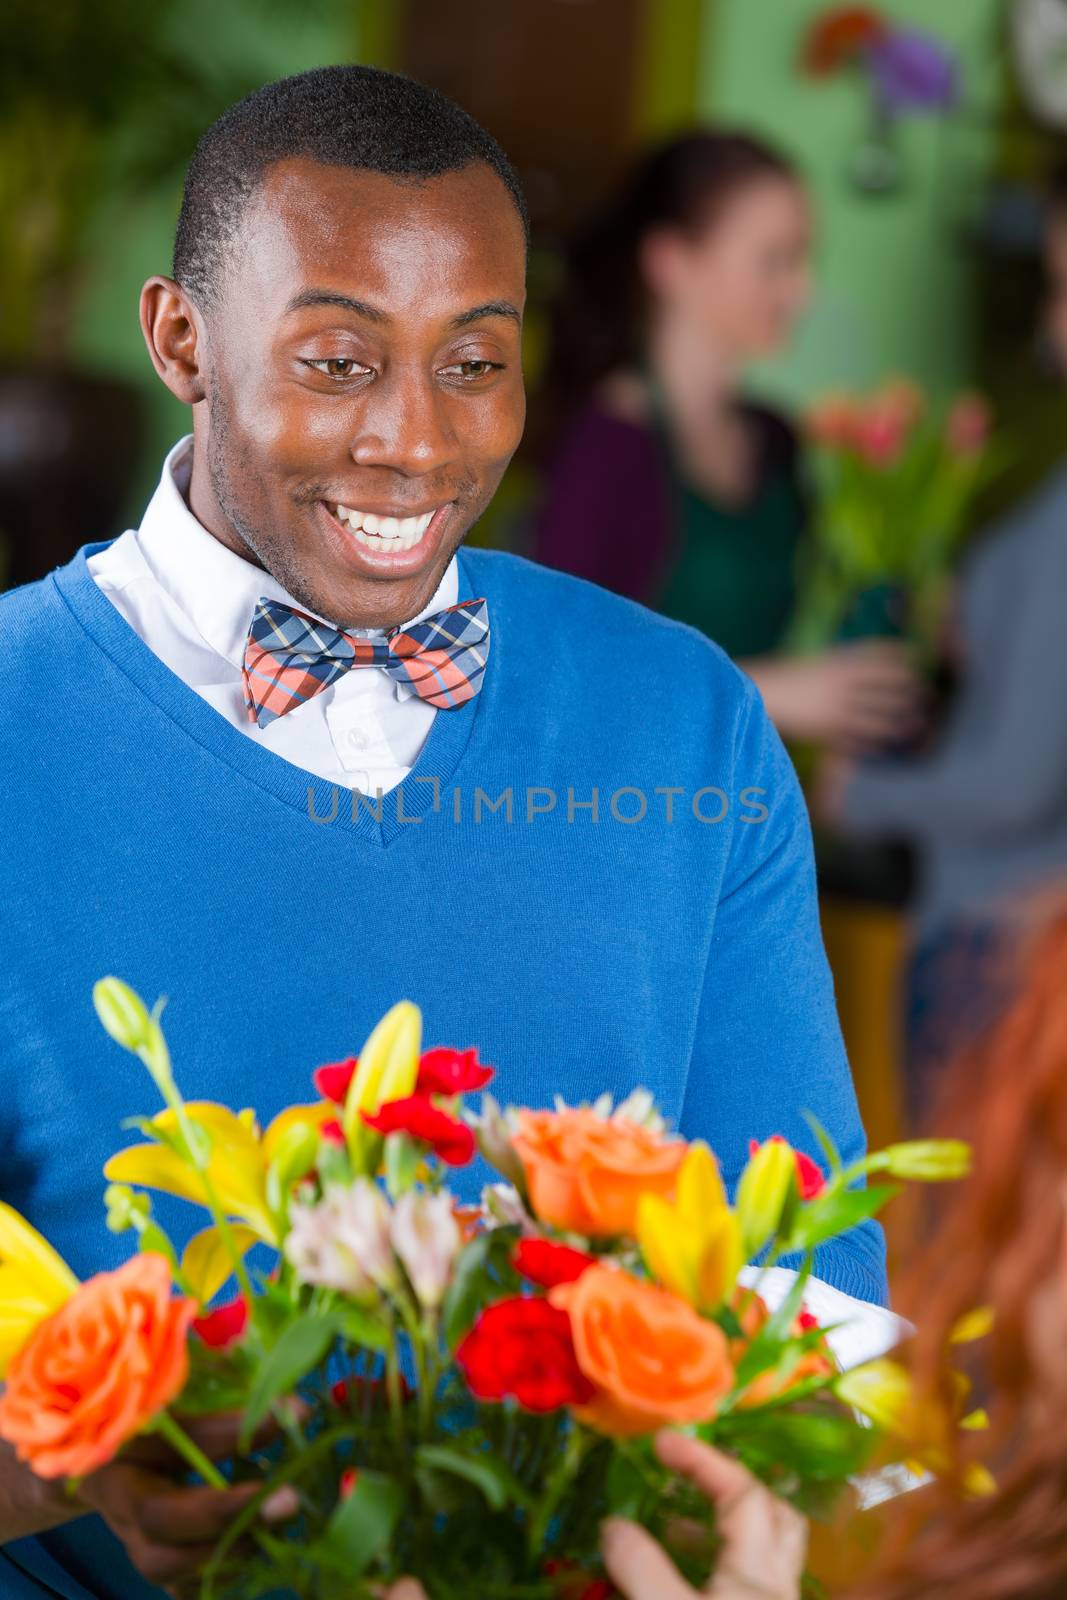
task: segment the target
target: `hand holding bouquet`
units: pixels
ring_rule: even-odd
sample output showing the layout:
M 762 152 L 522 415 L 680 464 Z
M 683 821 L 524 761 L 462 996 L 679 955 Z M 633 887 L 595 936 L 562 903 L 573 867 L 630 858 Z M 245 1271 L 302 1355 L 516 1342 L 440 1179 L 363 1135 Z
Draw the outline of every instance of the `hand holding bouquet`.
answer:
M 466 1103 L 493 1075 L 472 1050 L 422 1049 L 420 1012 L 403 1001 L 383 1018 L 357 1057 L 317 1069 L 318 1101 L 286 1110 L 262 1131 L 252 1112 L 182 1099 L 158 1017 L 116 979 L 95 986 L 97 1011 L 111 1035 L 143 1061 L 165 1103 L 162 1112 L 132 1120 L 145 1139 L 108 1162 L 108 1226 L 138 1241 L 132 1260 L 81 1285 L 29 1224 L 0 1206 L 0 1361 L 7 1364 L 0 1433 L 40 1477 L 77 1479 L 104 1466 L 143 1435 L 160 1435 L 207 1485 L 247 1484 L 247 1500 L 202 1568 L 202 1600 L 248 1600 L 287 1589 L 308 1600 L 367 1600 L 405 1573 L 417 1577 L 433 1600 L 606 1593 L 598 1549 L 601 1520 L 625 1515 L 666 1540 L 681 1517 L 704 1531 L 676 1559 L 695 1583 L 715 1566 L 715 1519 L 708 1502 L 651 1447 L 663 1426 L 681 1428 L 735 1458 L 804 1512 L 818 1512 L 879 1451 L 879 1457 L 948 1464 L 959 1414 L 919 1418 L 902 1368 L 883 1360 L 842 1375 L 803 1299 L 815 1248 L 881 1209 L 895 1185 L 861 1186 L 868 1175 L 944 1179 L 966 1170 L 965 1146 L 900 1144 L 847 1168 L 820 1134 L 825 1169 L 777 1138 L 755 1146 L 731 1206 L 709 1148 L 671 1135 L 643 1093 L 621 1104 L 503 1112 L 487 1094 L 477 1114 Z M 211 1222 L 179 1252 L 153 1216 L 149 1189 L 178 1195 L 206 1209 Z M 234 1411 L 243 1416 L 238 1457 L 226 1474 L 192 1442 L 195 1421 Z M 468 1164 L 478 1149 L 500 1175 L 479 1212 L 463 1211 L 447 1189 L 448 1170 Z M 791 1290 L 773 1313 L 741 1268 L 757 1255 L 770 1265 L 786 1252 L 803 1261 Z M 292 1516 L 268 1527 L 259 1513 L 283 1491 Z M 230 1279 L 237 1293 L 210 1307 Z

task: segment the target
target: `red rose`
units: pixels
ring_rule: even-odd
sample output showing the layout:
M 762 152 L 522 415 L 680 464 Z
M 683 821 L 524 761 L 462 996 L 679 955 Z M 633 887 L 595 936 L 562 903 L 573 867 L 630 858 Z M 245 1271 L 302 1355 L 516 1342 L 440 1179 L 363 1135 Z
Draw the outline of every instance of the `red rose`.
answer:
M 347 1092 L 358 1063 L 356 1057 L 351 1057 L 344 1060 L 323 1065 L 317 1068 L 312 1075 L 315 1086 L 322 1097 L 339 1105 L 343 1105 L 347 1096 Z
M 202 1315 L 193 1321 L 192 1327 L 203 1343 L 211 1348 L 225 1349 L 242 1337 L 248 1322 L 248 1306 L 242 1295 L 237 1298 Z
M 512 1257 L 513 1264 L 518 1272 L 532 1283 L 547 1289 L 577 1280 L 590 1265 L 595 1265 L 595 1259 L 585 1252 L 541 1238 L 524 1238 L 518 1243 Z
M 794 1149 L 797 1188 L 800 1199 L 807 1201 L 820 1195 L 826 1186 L 824 1174 L 817 1164 L 808 1156 L 799 1150 Z M 760 1147 L 758 1140 L 749 1140 L 749 1155 L 754 1155 Z M 771 1139 L 775 1142 L 785 1142 L 781 1135 L 773 1135 Z
M 414 1095 L 385 1103 L 376 1114 L 362 1112 L 363 1120 L 367 1125 L 383 1135 L 401 1132 L 428 1145 L 437 1158 L 451 1166 L 464 1166 L 473 1159 L 475 1148 L 473 1132 L 468 1126 L 443 1111 L 423 1095 Z
M 794 1326 L 796 1333 L 803 1334 L 818 1329 L 820 1325 L 817 1318 L 803 1306 L 795 1319 Z
M 460 1051 L 447 1047 L 438 1047 L 423 1053 L 420 1058 L 416 1092 L 425 1095 L 437 1094 L 451 1096 L 472 1092 L 485 1087 L 495 1075 L 492 1068 L 478 1062 L 476 1048 Z
M 459 1345 L 455 1357 L 473 1394 L 481 1400 L 498 1401 L 512 1396 L 530 1412 L 547 1412 L 566 1405 L 582 1405 L 591 1399 L 595 1390 L 577 1366 L 569 1315 L 540 1298 L 515 1297 L 488 1306 Z

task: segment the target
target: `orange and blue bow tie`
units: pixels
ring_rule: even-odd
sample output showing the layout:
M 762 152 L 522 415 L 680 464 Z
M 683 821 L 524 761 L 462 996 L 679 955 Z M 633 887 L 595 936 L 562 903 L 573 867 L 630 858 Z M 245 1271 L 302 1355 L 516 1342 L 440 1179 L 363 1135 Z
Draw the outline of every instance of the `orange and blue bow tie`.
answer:
M 489 624 L 485 598 L 467 600 L 373 639 L 356 636 L 280 602 L 261 597 L 255 608 L 244 652 L 243 680 L 248 719 L 263 727 L 313 697 L 354 667 L 378 666 L 396 681 L 401 699 L 416 696 L 440 709 L 457 709 L 478 694 L 488 654 Z

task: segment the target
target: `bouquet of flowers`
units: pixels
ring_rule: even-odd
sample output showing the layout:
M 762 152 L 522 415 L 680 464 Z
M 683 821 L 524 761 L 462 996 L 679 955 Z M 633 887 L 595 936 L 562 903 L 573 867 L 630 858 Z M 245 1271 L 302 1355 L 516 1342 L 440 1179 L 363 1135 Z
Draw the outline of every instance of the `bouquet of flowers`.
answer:
M 884 1359 L 842 1374 L 803 1299 L 815 1247 L 879 1211 L 900 1178 L 945 1179 L 967 1170 L 968 1147 L 951 1142 L 899 1144 L 844 1169 L 830 1140 L 818 1133 L 826 1170 L 778 1138 L 754 1147 L 732 1206 L 709 1148 L 671 1135 L 644 1093 L 621 1103 L 505 1112 L 486 1094 L 476 1112 L 466 1102 L 493 1077 L 474 1049 L 422 1048 L 420 1011 L 401 1001 L 379 1022 L 358 1057 L 320 1067 L 313 1076 L 321 1099 L 287 1109 L 262 1131 L 251 1111 L 182 1099 L 159 1020 L 125 984 L 109 977 L 94 987 L 96 1011 L 110 1035 L 142 1060 L 165 1103 L 158 1113 L 130 1121 L 144 1138 L 107 1164 L 107 1225 L 140 1246 L 124 1265 L 79 1284 L 53 1249 L 12 1209 L 0 1205 L 0 1373 L 0 1434 L 41 1477 L 76 1480 L 109 1462 L 139 1433 L 161 1435 L 206 1484 L 254 1480 L 260 1487 L 202 1570 L 202 1600 L 292 1592 L 309 1600 L 367 1600 L 403 1573 L 419 1577 L 433 1600 L 610 1594 L 598 1563 L 598 1524 L 608 1513 L 632 1516 L 668 1542 L 681 1515 L 689 1526 L 679 1565 L 701 1582 L 715 1564 L 713 1511 L 658 1461 L 649 1437 L 664 1424 L 685 1429 L 729 1452 L 802 1509 L 817 1513 L 872 1457 L 946 1463 L 961 1416 L 920 1417 L 902 1367 Z M 187 1419 L 226 1410 L 243 1414 L 242 1456 L 223 1471 L 192 1442 Z M 179 1251 L 154 1217 L 148 1190 L 168 1191 L 206 1209 L 211 1222 Z M 791 1291 L 772 1313 L 743 1264 L 758 1256 L 771 1265 L 786 1251 L 803 1258 Z M 445 1179 L 480 1152 L 501 1176 L 474 1212 L 457 1206 Z M 258 1511 L 284 1485 L 292 1491 L 293 1519 L 267 1528 Z
M 896 618 L 897 630 L 911 635 L 926 662 L 936 660 L 947 581 L 958 553 L 972 499 L 1004 465 L 1003 451 L 990 441 L 990 412 L 981 395 L 961 393 L 944 412 L 933 409 L 915 384 L 893 379 L 870 396 L 830 395 L 814 408 L 807 419 L 815 493 L 811 550 L 792 641 L 798 649 L 822 648 L 838 637 L 856 603 L 874 592 L 904 597 L 907 613 Z

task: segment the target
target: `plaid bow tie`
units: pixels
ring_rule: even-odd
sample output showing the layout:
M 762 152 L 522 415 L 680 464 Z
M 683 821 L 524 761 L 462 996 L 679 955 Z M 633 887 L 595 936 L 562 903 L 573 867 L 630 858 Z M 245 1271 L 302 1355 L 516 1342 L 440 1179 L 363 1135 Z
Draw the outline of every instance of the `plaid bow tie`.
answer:
M 248 719 L 263 727 L 314 696 L 356 666 L 380 666 L 396 681 L 401 698 L 416 696 L 441 709 L 456 709 L 478 694 L 488 654 L 489 624 L 485 598 L 470 599 L 405 626 L 392 629 L 381 639 L 361 638 L 325 623 L 284 603 L 261 597 L 255 608 L 244 653 L 243 680 Z

